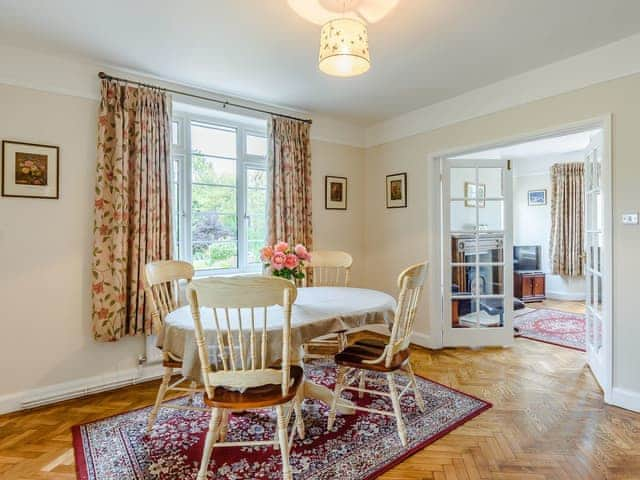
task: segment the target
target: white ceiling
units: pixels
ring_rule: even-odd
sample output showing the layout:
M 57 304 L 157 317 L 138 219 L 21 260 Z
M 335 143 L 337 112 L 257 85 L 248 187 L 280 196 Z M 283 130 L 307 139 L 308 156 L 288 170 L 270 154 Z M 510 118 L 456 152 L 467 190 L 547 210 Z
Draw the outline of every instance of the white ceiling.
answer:
M 111 0 L 107 2 L 94 0 L 0 0 L 0 43 L 47 52 L 80 57 L 220 92 L 264 102 L 338 117 L 363 125 L 369 125 L 526 71 L 609 43 L 640 31 L 640 0 L 400 0 L 395 8 L 382 19 L 371 25 L 369 31 L 372 68 L 366 75 L 350 79 L 329 77 L 319 72 L 316 63 L 320 27 L 303 19 L 287 5 L 287 0 Z
M 584 151 L 591 141 L 591 137 L 600 131 L 597 129 L 580 132 L 543 138 L 535 140 L 487 150 L 478 151 L 455 157 L 462 159 L 499 159 L 503 158 L 512 159 L 523 159 L 538 158 L 548 156 L 552 156 Z

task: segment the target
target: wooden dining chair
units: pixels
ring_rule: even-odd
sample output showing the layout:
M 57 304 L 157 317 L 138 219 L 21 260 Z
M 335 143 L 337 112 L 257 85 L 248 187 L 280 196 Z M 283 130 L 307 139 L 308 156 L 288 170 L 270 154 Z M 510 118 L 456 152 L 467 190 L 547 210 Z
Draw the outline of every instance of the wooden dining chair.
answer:
M 351 267 L 353 262 L 352 256 L 346 252 L 340 251 L 314 251 L 310 253 L 312 259 L 305 267 L 312 280 L 309 285 L 306 281 L 303 285 L 316 287 L 323 286 L 335 286 L 348 287 L 350 282 Z M 329 334 L 314 338 L 303 346 L 306 359 L 319 358 L 331 358 L 345 346 L 340 343 L 342 337 L 335 333 L 329 333 Z
M 296 296 L 296 287 L 289 280 L 273 277 L 220 277 L 194 280 L 188 290 L 205 390 L 204 402 L 212 411 L 197 480 L 206 480 L 212 448 L 251 445 L 274 445 L 280 449 L 282 460 L 282 475 L 284 480 L 292 480 L 292 474 L 289 462 L 289 452 L 295 433 L 304 439 L 304 427 L 301 410 L 301 402 L 303 394 L 303 368 L 297 365 L 291 365 L 291 308 Z M 229 419 L 230 411 L 260 409 L 275 406 L 277 417 L 277 440 L 225 442 Z M 202 308 L 212 310 L 217 347 L 216 356 L 212 361 L 221 368 L 213 372 L 210 362 L 208 346 L 201 319 Z M 269 337 L 281 343 L 281 360 L 278 365 L 268 365 L 269 348 L 273 349 Z M 281 340 L 267 329 L 269 316 L 282 315 Z M 295 425 L 289 438 L 286 431 L 293 411 L 295 414 Z M 281 305 L 281 314 L 268 307 Z
M 306 264 L 305 268 L 310 275 L 312 283 L 305 283 L 305 286 L 341 286 L 345 287 L 349 286 L 350 280 L 351 268 L 353 261 L 352 256 L 346 252 L 340 251 L 316 251 L 310 252 L 311 261 Z
M 356 409 L 395 417 L 399 436 L 403 446 L 407 445 L 407 435 L 401 412 L 400 399 L 412 387 L 419 410 L 424 411 L 424 402 L 418 388 L 410 362 L 410 339 L 413 332 L 417 305 L 421 295 L 428 267 L 428 263 L 419 263 L 404 270 L 398 277 L 400 292 L 393 325 L 389 336 L 386 341 L 380 341 L 377 335 L 372 336 L 371 341 L 364 338 L 349 346 L 334 357 L 337 365 L 337 376 L 333 399 L 328 420 L 328 429 L 331 430 L 335 421 L 337 406 L 351 406 Z M 345 389 L 391 398 L 393 412 L 349 405 L 341 401 L 340 396 Z M 386 382 L 367 378 L 368 382 L 388 384 L 388 392 L 367 389 L 366 385 L 352 386 L 360 377 L 359 373 L 363 371 L 386 373 Z M 394 374 L 401 371 L 408 376 L 408 381 L 399 394 L 395 381 Z
M 180 306 L 180 296 L 181 288 L 185 288 L 191 281 L 194 275 L 193 266 L 188 262 L 172 260 L 149 262 L 145 267 L 145 286 L 146 296 L 150 305 L 154 332 L 160 332 L 164 327 L 164 320 L 166 316 Z M 167 350 L 163 350 L 163 362 L 164 371 L 161 383 L 157 394 L 155 403 L 149 415 L 147 429 L 151 430 L 157 418 L 160 408 L 184 409 L 188 407 L 162 403 L 169 391 L 188 392 L 191 396 L 188 408 L 192 408 L 193 398 L 196 392 L 204 390 L 197 388 L 196 382 L 191 381 L 188 387 L 182 385 L 189 379 L 182 376 L 178 381 L 170 383 L 175 369 L 182 369 L 182 358 L 173 354 Z M 181 287 L 181 283 L 187 284 Z

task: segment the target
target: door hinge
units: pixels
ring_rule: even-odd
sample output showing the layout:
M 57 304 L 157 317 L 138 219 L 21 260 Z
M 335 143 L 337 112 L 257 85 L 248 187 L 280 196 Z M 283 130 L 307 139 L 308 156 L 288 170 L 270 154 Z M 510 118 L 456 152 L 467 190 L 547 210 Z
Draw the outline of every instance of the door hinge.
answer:
M 512 169 L 511 164 L 511 160 L 508 160 L 507 163 L 507 169 L 510 170 Z

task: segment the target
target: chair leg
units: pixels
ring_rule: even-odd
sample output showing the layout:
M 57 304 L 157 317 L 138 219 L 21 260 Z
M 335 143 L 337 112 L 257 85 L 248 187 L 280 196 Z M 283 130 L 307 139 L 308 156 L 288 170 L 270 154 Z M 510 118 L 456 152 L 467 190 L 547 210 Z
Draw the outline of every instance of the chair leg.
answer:
M 301 406 L 304 395 L 304 386 L 301 386 L 299 389 L 295 399 L 294 400 L 295 422 L 295 426 L 299 437 L 302 441 L 305 437 L 305 428 L 302 410 Z
M 398 433 L 403 446 L 407 446 L 407 435 L 404 423 L 402 417 L 402 413 L 399 400 L 398 393 L 393 374 L 392 372 L 387 373 L 387 378 L 393 407 L 396 419 Z
M 408 360 L 406 364 L 407 373 L 409 374 L 409 378 L 411 382 L 413 391 L 417 406 L 421 412 L 425 412 L 425 406 L 424 401 L 420 392 L 418 388 L 414 373 L 411 364 Z
M 337 367 L 336 384 L 334 390 L 333 397 L 328 419 L 328 423 L 327 427 L 329 431 L 332 430 L 335 421 L 336 415 L 337 403 L 342 391 L 345 373 L 346 373 L 346 367 L 340 366 Z
M 222 413 L 221 418 L 220 429 L 219 427 L 220 432 L 218 436 L 218 442 L 224 442 L 226 438 L 228 431 L 229 424 L 230 410 L 225 409 Z
M 217 438 L 221 417 L 221 410 L 214 408 L 211 413 L 211 418 L 209 424 L 209 428 L 206 437 L 200 468 L 197 476 L 197 480 L 207 480 L 207 473 L 212 451 L 216 442 L 216 436 Z
M 169 367 L 165 367 L 163 377 L 156 398 L 155 404 L 150 413 L 148 420 L 147 428 L 147 432 L 151 431 L 155 422 L 157 418 L 160 407 L 168 388 L 173 372 L 173 368 Z
M 277 415 L 278 431 L 279 443 L 282 460 L 282 476 L 283 480 L 292 480 L 292 474 L 289 462 L 289 458 L 288 437 L 286 419 L 284 409 L 282 405 L 276 406 Z
M 365 389 L 366 385 L 366 372 L 367 371 L 363 370 L 360 372 L 359 383 L 359 388 L 361 389 Z M 364 392 L 360 391 L 358 393 L 358 398 L 362 399 L 364 396 Z
M 188 403 L 189 405 L 193 405 L 194 404 L 195 394 L 196 394 L 195 390 L 197 387 L 197 382 L 192 380 L 190 383 L 190 388 L 195 391 L 190 392 L 189 397 Z

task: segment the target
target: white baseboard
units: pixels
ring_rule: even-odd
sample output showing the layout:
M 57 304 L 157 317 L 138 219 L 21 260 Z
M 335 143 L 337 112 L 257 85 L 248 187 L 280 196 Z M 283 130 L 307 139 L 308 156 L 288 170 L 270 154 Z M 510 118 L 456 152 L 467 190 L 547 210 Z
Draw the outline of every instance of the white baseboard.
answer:
M 418 332 L 414 332 L 411 337 L 411 342 L 419 346 L 431 349 L 442 349 L 442 344 L 441 340 L 437 341 L 432 336 L 424 334 Z
M 0 396 L 0 414 L 4 414 L 17 411 L 41 406 L 105 391 L 112 390 L 162 377 L 163 368 L 161 364 L 144 365 L 140 368 L 130 369 L 115 373 L 79 379 L 48 386 Z
M 611 393 L 610 404 L 629 410 L 636 412 L 640 412 L 640 392 L 637 392 L 621 388 L 614 387 Z
M 559 292 L 547 291 L 546 293 L 546 297 L 551 300 L 572 301 L 585 301 L 586 299 L 585 293 L 582 292 L 574 293 Z

